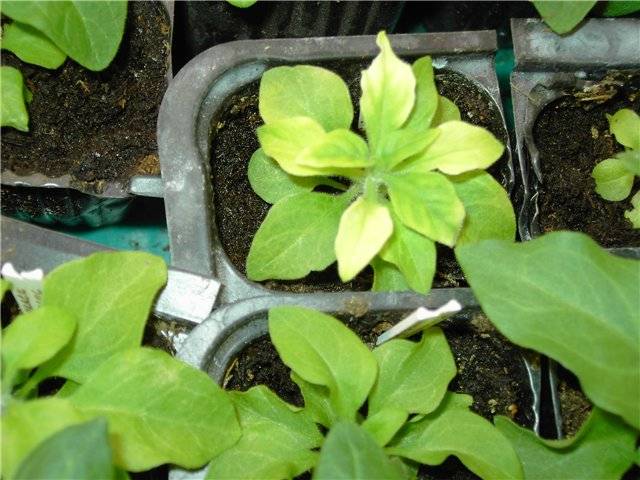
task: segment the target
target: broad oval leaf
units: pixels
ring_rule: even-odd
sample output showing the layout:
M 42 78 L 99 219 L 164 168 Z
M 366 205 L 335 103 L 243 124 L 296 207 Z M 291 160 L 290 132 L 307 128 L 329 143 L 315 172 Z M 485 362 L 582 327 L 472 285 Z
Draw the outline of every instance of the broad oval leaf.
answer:
M 161 258 L 142 252 L 100 252 L 85 258 L 69 262 L 55 269 L 45 278 L 43 292 L 43 306 L 56 306 L 67 311 L 78 319 L 76 334 L 66 348 L 49 362 L 40 368 L 50 376 L 61 376 L 81 383 L 112 355 L 140 345 L 145 324 L 158 291 L 166 282 L 167 272 L 166 264 Z
M 398 408 L 390 407 L 369 415 L 363 422 L 362 426 L 374 439 L 378 445 L 384 447 L 393 437 L 404 424 L 408 417 L 407 411 Z
M 313 480 L 334 480 L 373 479 L 400 480 L 405 478 L 399 466 L 386 456 L 383 450 L 366 430 L 354 423 L 340 422 L 331 429 L 322 448 L 318 464 L 313 474 Z
M 373 353 L 378 363 L 379 372 L 378 379 L 369 398 L 369 413 L 374 414 L 389 408 L 399 409 L 411 413 L 428 414 L 436 409 L 446 394 L 448 385 L 457 373 L 455 362 L 447 341 L 441 329 L 433 327 L 423 332 L 421 341 L 417 343 L 408 340 L 394 339 L 374 349 Z
M 384 176 L 389 195 L 394 212 L 406 226 L 435 241 L 451 246 L 455 244 L 462 227 L 465 214 L 463 204 L 457 196 L 454 188 L 450 181 L 442 174 L 435 172 L 427 172 L 423 174 L 407 173 L 401 173 Z
M 519 459 L 509 441 L 486 419 L 468 410 L 472 400 L 471 396 L 448 393 L 439 409 L 416 422 L 410 422 L 398 433 L 393 442 L 386 450 L 388 454 L 401 456 L 428 465 L 438 465 L 451 455 L 458 457 L 465 466 L 482 478 L 489 479 L 523 479 L 523 474 Z
M 532 0 L 532 2 L 547 25 L 557 34 L 564 34 L 569 32 L 575 28 L 585 17 L 591 9 L 596 4 L 596 0 Z
M 420 154 L 429 145 L 435 141 L 439 133 L 436 129 L 422 130 L 407 128 L 406 127 L 388 133 L 382 138 L 376 166 L 389 171 L 409 158 L 409 162 L 415 156 Z
M 231 401 L 224 391 L 213 382 L 206 374 L 173 358 L 163 351 L 147 348 L 135 348 L 113 356 L 102 364 L 67 400 L 86 415 L 107 417 L 109 424 L 110 435 L 118 439 L 114 444 L 114 463 L 130 471 L 142 471 L 166 463 L 172 463 L 187 468 L 197 468 L 235 443 L 240 438 L 240 430 Z
M 342 128 L 348 129 L 351 125 L 353 118 L 353 108 L 348 89 L 344 81 L 336 74 L 326 69 L 320 67 L 307 65 L 283 66 L 270 69 L 263 74 L 260 85 L 259 100 L 260 115 L 267 124 L 288 118 L 302 116 L 311 118 L 317 122 L 327 131 Z
M 346 282 L 354 278 L 373 258 L 383 246 L 391 235 L 393 230 L 393 224 L 389 210 L 386 206 L 361 196 L 346 209 L 341 218 L 335 242 L 335 247 L 339 274 L 342 281 Z
M 1 48 L 12 52 L 24 62 L 41 66 L 50 69 L 56 69 L 64 63 L 66 56 L 62 51 L 43 34 L 29 25 L 18 22 L 13 22 L 3 26 Z
M 551 357 L 576 374 L 585 393 L 597 406 L 621 416 L 636 428 L 640 428 L 640 363 L 640 265 L 638 261 L 615 256 L 600 247 L 586 235 L 573 232 L 554 232 L 535 240 L 517 244 L 492 240 L 456 248 L 456 256 L 483 309 L 498 329 L 511 341 L 521 346 L 533 349 Z M 509 265 L 508 269 L 496 268 L 496 265 Z
M 346 129 L 336 129 L 325 135 L 320 142 L 315 144 L 310 149 L 300 156 L 298 163 L 305 166 L 324 169 L 329 168 L 364 168 L 372 165 L 373 161 L 369 156 L 368 147 L 364 139 L 358 135 Z
M 107 423 L 104 418 L 98 418 L 82 424 L 70 426 L 54 434 L 41 443 L 27 456 L 18 469 L 14 478 L 18 480 L 49 479 L 113 479 L 114 469 L 112 462 L 112 452 L 108 440 Z
M 619 110 L 613 115 L 606 115 L 609 122 L 610 130 L 614 135 L 617 142 L 629 148 L 636 150 L 640 150 L 640 116 L 629 108 Z
M 515 213 L 508 194 L 502 186 L 488 173 L 481 171 L 475 171 L 450 178 L 458 197 L 462 201 L 465 211 L 465 218 L 462 230 L 456 245 L 461 245 L 487 239 L 493 239 L 514 240 L 516 229 Z
M 619 480 L 634 461 L 636 432 L 618 417 L 595 408 L 574 438 L 556 441 L 540 439 L 530 430 L 522 428 L 505 417 L 499 416 L 494 419 L 496 426 L 511 443 L 519 457 L 527 480 L 547 480 L 553 478 L 571 480 Z
M 409 116 L 414 106 L 416 81 L 411 66 L 397 57 L 394 53 L 385 32 L 379 32 L 376 42 L 380 49 L 380 53 L 373 61 L 368 69 L 362 72 L 361 84 L 362 94 L 360 101 L 360 107 L 370 147 L 373 153 L 378 155 L 382 138 L 387 134 L 402 127 Z
M 613 158 L 606 159 L 598 163 L 593 169 L 592 174 L 596 184 L 596 191 L 603 199 L 611 201 L 618 201 L 623 200 L 628 197 L 631 191 L 634 179 L 633 174 L 628 171 L 624 162 L 620 159 Z
M 354 420 L 356 413 L 367 397 L 375 381 L 377 373 L 376 360 L 371 352 L 350 329 L 331 316 L 306 308 L 290 306 L 272 308 L 269 313 L 269 330 L 271 339 L 284 363 L 304 380 L 313 384 L 326 386 L 329 390 L 331 402 L 337 415 L 344 420 Z
M 438 108 L 439 100 L 439 95 L 435 85 L 432 61 L 431 56 L 425 56 L 415 61 L 412 65 L 412 69 L 416 80 L 415 97 L 415 103 L 410 115 L 403 128 L 409 128 L 418 130 L 424 132 L 429 128 Z
M 407 291 L 411 288 L 403 275 L 395 265 L 389 262 L 384 261 L 379 256 L 375 256 L 371 263 L 374 274 L 374 278 L 372 287 L 372 291 Z
M 123 36 L 128 4 L 122 0 L 98 1 L 70 0 L 51 2 L 42 2 L 34 0 L 5 0 L 2 4 L 2 13 L 17 21 L 31 26 L 41 32 L 56 44 L 56 46 L 77 62 L 90 70 L 99 71 L 107 67 L 116 55 Z
M 21 72 L 15 68 L 6 66 L 0 66 L 0 125 L 4 127 L 7 126 L 25 132 L 29 131 L 29 118 L 27 110 L 26 101 L 28 91 L 25 86 Z
M 336 260 L 336 255 L 334 245 L 341 216 L 348 204 L 347 195 L 333 195 L 309 192 L 288 196 L 282 199 L 272 207 L 254 237 L 247 259 L 247 276 L 252 280 L 259 281 L 269 279 L 295 279 L 304 277 L 312 271 L 323 270 Z

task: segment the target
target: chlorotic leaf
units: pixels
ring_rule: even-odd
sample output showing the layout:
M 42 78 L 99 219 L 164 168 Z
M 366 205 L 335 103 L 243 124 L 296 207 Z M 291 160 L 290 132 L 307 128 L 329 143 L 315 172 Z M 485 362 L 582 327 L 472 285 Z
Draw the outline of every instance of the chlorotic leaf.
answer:
M 77 409 L 90 416 L 102 416 L 108 418 L 110 435 L 119 439 L 114 444 L 114 462 L 119 466 L 131 471 L 143 471 L 168 462 L 187 468 L 197 468 L 235 443 L 240 437 L 240 430 L 231 401 L 224 391 L 213 382 L 206 374 L 173 358 L 165 352 L 149 348 L 135 348 L 112 356 L 101 365 L 68 399 Z
M 408 416 L 407 412 L 400 409 L 389 407 L 367 417 L 361 425 L 374 439 L 381 447 L 384 447 L 393 437 L 406 421 Z
M 341 216 L 348 204 L 348 197 L 311 192 L 287 196 L 276 203 L 270 210 L 255 236 L 247 258 L 247 275 L 252 280 L 258 281 L 268 279 L 292 279 L 301 278 L 313 271 L 323 270 L 336 260 L 336 255 L 334 245 Z
M 617 142 L 625 146 L 634 150 L 640 150 L 640 116 L 629 108 L 619 110 L 613 115 L 606 115 L 609 122 L 610 130 L 614 135 Z
M 435 410 L 440 404 L 446 393 L 448 385 L 456 374 L 456 366 L 447 341 L 441 329 L 434 327 L 423 332 L 421 341 L 417 343 L 407 340 L 395 339 L 385 343 L 375 349 L 374 354 L 378 363 L 379 373 L 378 379 L 369 398 L 369 415 L 374 414 L 389 408 L 399 409 L 411 413 L 428 414 Z
M 270 69 L 263 74 L 260 85 L 259 100 L 260 115 L 267 124 L 293 117 L 309 117 L 322 126 L 324 130 L 329 131 L 336 129 L 349 129 L 353 120 L 353 108 L 347 86 L 338 75 L 326 69 L 320 67 L 307 65 L 281 66 Z
M 114 471 L 111 448 L 108 441 L 107 422 L 102 418 L 98 418 L 82 424 L 70 426 L 54 434 L 41 443 L 27 456 L 18 469 L 14 479 L 19 480 L 48 479 L 111 479 Z
M 456 256 L 480 304 L 495 326 L 510 340 L 518 345 L 535 350 L 557 361 L 576 375 L 584 392 L 600 408 L 619 415 L 636 428 L 640 428 L 640 363 L 640 317 L 637 312 L 640 301 L 640 270 L 638 261 L 618 257 L 607 252 L 586 235 L 574 232 L 554 232 L 534 240 L 516 244 L 503 241 L 491 240 L 456 248 Z M 499 268 L 495 265 L 509 265 L 508 269 Z
M 330 168 L 364 168 L 372 165 L 372 159 L 369 157 L 367 144 L 362 137 L 346 129 L 337 129 L 327 133 L 320 142 L 315 144 L 299 158 L 299 164 L 306 166 L 325 169 Z
M 26 104 L 26 92 L 28 92 L 24 84 L 23 77 L 20 71 L 12 67 L 4 66 L 0 66 L 0 125 L 4 127 L 7 126 L 25 132 L 29 131 L 29 119 Z
M 371 435 L 363 428 L 354 423 L 342 422 L 335 425 L 330 431 L 321 450 L 318 464 L 313 474 L 313 480 L 335 480 L 372 479 L 377 478 L 389 480 L 399 480 L 404 479 L 402 470 L 386 456 L 384 452 Z
M 433 119 L 432 120 L 431 127 L 434 128 L 444 123 L 451 121 L 461 121 L 461 115 L 459 110 L 455 103 L 443 96 L 439 96 L 438 101 L 438 107 Z
M 596 408 L 592 412 L 575 437 L 561 441 L 542 440 L 531 431 L 521 427 L 505 417 L 499 416 L 495 418 L 495 425 L 511 443 L 519 457 L 527 480 L 545 480 L 553 478 L 572 480 L 585 480 L 620 479 L 634 461 L 636 432 L 619 418 Z
M 4 0 L 2 4 L 2 13 L 17 21 L 31 26 L 46 36 L 61 50 L 78 63 L 90 70 L 97 71 L 102 70 L 108 66 L 116 55 L 123 36 L 128 4 L 124 0 L 98 1 L 69 0 L 54 2 L 42 2 L 34 0 Z
M 391 235 L 393 230 L 393 224 L 389 210 L 386 206 L 361 196 L 346 209 L 341 218 L 335 242 L 335 248 L 338 265 L 339 276 L 343 282 L 353 279 L 373 258 L 380 250 Z
M 161 258 L 142 252 L 100 252 L 85 258 L 66 263 L 52 271 L 45 279 L 43 291 L 43 306 L 54 306 L 65 310 L 76 317 L 78 324 L 76 333 L 71 342 L 51 361 L 41 367 L 50 376 L 60 376 L 82 383 L 100 365 L 112 355 L 140 345 L 148 316 L 158 291 L 166 283 L 167 267 Z
M 12 52 L 24 62 L 37 65 L 50 69 L 56 69 L 64 63 L 66 56 L 58 47 L 39 31 L 29 25 L 18 22 L 13 22 L 3 26 L 1 48 Z
M 454 245 L 462 228 L 465 214 L 463 204 L 459 199 L 451 182 L 442 174 L 435 172 L 429 172 L 419 175 L 399 172 L 401 173 L 385 176 L 393 211 L 406 226 L 431 239 L 449 246 Z
M 412 68 L 416 81 L 415 100 L 415 104 L 408 119 L 405 123 L 404 128 L 417 130 L 423 133 L 429 128 L 438 108 L 439 100 L 438 102 L 439 95 L 435 85 L 432 61 L 431 57 L 426 56 L 417 60 L 413 63 Z
M 450 178 L 458 197 L 463 203 L 465 211 L 465 218 L 463 227 L 456 245 L 462 245 L 486 239 L 493 239 L 514 240 L 516 229 L 515 213 L 507 192 L 490 174 L 482 171 L 475 171 Z
M 596 184 L 596 191 L 603 199 L 611 201 L 618 201 L 623 200 L 629 196 L 632 188 L 634 178 L 633 174 L 628 171 L 623 161 L 615 158 L 610 158 L 599 162 L 594 168 L 592 174 Z
M 542 18 L 549 27 L 557 34 L 565 34 L 572 30 L 581 22 L 596 3 L 596 0 L 532 0 L 532 2 Z
M 312 420 L 328 428 L 338 419 L 331 402 L 329 389 L 321 385 L 317 385 L 307 382 L 294 372 L 291 372 L 291 378 L 299 387 L 302 393 L 304 400 L 304 410 Z
M 640 190 L 631 198 L 631 203 L 633 208 L 625 211 L 625 216 L 632 224 L 635 229 L 640 229 Z
M 514 449 L 506 438 L 486 419 L 468 410 L 472 401 L 471 396 L 449 393 L 437 410 L 418 421 L 409 423 L 397 434 L 392 443 L 386 450 L 388 454 L 396 455 L 429 465 L 439 465 L 450 455 L 457 456 L 467 468 L 482 478 L 523 479 L 522 467 Z
M 400 128 L 408 118 L 414 106 L 416 81 L 411 66 L 398 58 L 394 53 L 385 32 L 380 32 L 377 37 L 377 43 L 380 48 L 380 53 L 373 61 L 369 68 L 362 72 L 361 84 L 362 94 L 360 101 L 360 108 L 366 131 L 369 144 L 373 153 L 377 155 L 383 137 L 390 132 Z
M 386 170 L 392 169 L 406 160 L 410 161 L 414 156 L 418 156 L 429 145 L 434 142 L 439 134 L 439 130 L 433 129 L 424 131 L 405 127 L 388 133 L 382 138 L 376 165 Z
M 371 263 L 374 273 L 374 277 L 372 289 L 374 291 L 407 291 L 411 288 L 403 275 L 394 264 L 384 261 L 379 256 L 375 256 Z
M 271 339 L 284 363 L 292 369 L 302 379 L 313 384 L 325 386 L 329 389 L 332 406 L 339 417 L 344 420 L 355 420 L 356 413 L 367 397 L 375 381 L 377 373 L 377 366 L 374 356 L 369 350 L 351 330 L 333 317 L 307 308 L 289 306 L 272 308 L 269 313 L 269 330 Z

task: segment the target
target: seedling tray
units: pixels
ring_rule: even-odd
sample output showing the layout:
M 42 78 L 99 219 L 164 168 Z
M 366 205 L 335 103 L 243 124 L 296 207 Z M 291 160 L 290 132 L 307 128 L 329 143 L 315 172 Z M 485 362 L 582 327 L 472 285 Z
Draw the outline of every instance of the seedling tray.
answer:
M 520 237 L 524 240 L 535 238 L 544 233 L 540 221 L 540 203 L 544 181 L 540 150 L 535 141 L 534 131 L 537 120 L 545 108 L 571 91 L 603 78 L 610 71 L 636 70 L 640 68 L 637 46 L 640 42 L 640 19 L 589 19 L 575 32 L 565 36 L 558 36 L 549 30 L 542 21 L 533 19 L 512 19 L 512 27 L 516 67 L 511 77 L 517 149 L 522 183 L 517 193 L 519 203 L 518 226 Z M 640 259 L 640 247 L 632 245 L 620 245 L 608 250 L 621 255 Z M 593 135 L 599 135 L 603 132 L 594 131 Z M 571 209 L 571 205 L 567 203 L 566 208 Z M 596 189 L 594 183 L 590 188 Z
M 221 304 L 264 295 L 276 295 L 274 291 L 248 280 L 230 261 L 222 246 L 216 219 L 211 178 L 211 145 L 214 128 L 230 97 L 240 89 L 260 78 L 267 69 L 282 64 L 316 63 L 337 60 L 361 61 L 373 58 L 378 52 L 374 36 L 239 41 L 213 47 L 197 56 L 179 72 L 166 94 L 161 107 L 158 124 L 158 140 L 165 194 L 165 204 L 173 265 L 184 270 L 218 278 L 224 286 L 218 299 Z M 496 49 L 496 37 L 493 31 L 394 35 L 390 37 L 394 50 L 401 56 L 413 58 L 429 54 L 433 56 L 435 64 L 463 75 L 472 81 L 494 101 L 503 120 L 493 55 Z M 510 153 L 507 151 L 507 170 L 504 174 L 507 189 L 512 186 L 514 177 Z

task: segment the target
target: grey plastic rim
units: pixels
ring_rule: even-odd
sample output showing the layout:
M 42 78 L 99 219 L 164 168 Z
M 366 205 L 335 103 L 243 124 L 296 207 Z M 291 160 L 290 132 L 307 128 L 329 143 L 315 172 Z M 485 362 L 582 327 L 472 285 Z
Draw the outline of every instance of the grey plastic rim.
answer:
M 219 300 L 221 304 L 258 296 L 273 295 L 277 293 L 249 280 L 231 264 L 219 241 L 215 219 L 209 161 L 212 132 L 211 126 L 230 95 L 239 88 L 259 78 L 267 68 L 278 64 L 311 62 L 324 60 L 373 58 L 378 52 L 374 36 L 237 41 L 216 46 L 198 55 L 179 72 L 166 94 L 161 106 L 158 124 L 158 142 L 165 192 L 165 204 L 173 264 L 181 269 L 219 278 L 224 285 Z M 496 36 L 494 31 L 397 35 L 389 36 L 398 55 L 408 56 L 433 55 L 435 64 L 460 73 L 471 79 L 490 96 L 498 107 L 504 121 L 493 55 L 496 49 Z M 513 184 L 514 176 L 510 150 L 508 151 L 509 185 Z

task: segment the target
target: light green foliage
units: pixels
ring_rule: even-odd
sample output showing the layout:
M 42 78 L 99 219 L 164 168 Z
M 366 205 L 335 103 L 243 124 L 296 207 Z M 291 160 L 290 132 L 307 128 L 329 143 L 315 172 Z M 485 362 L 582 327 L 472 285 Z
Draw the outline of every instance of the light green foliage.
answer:
M 592 175 L 596 182 L 596 192 L 603 198 L 610 201 L 618 201 L 623 200 L 628 197 L 631 192 L 634 178 L 634 174 L 628 171 L 625 164 L 622 160 L 615 158 L 606 159 L 598 163 L 594 169 Z
M 408 417 L 407 411 L 399 408 L 389 407 L 374 413 L 368 411 L 368 417 L 363 421 L 362 426 L 374 439 L 379 446 L 385 446 L 405 423 Z
M 107 423 L 102 417 L 85 423 L 68 427 L 49 437 L 35 448 L 21 464 L 15 476 L 16 480 L 51 479 L 113 479 L 115 474 L 111 459 L 111 451 L 107 435 Z
M 26 104 L 28 97 L 28 90 L 24 84 L 23 77 L 19 70 L 12 67 L 4 66 L 0 66 L 0 125 L 12 127 L 25 132 L 29 130 L 28 122 L 29 122 Z
M 632 209 L 625 211 L 625 216 L 632 224 L 635 229 L 640 228 L 640 190 L 631 198 Z
M 596 408 L 590 415 L 575 437 L 558 441 L 542 440 L 532 432 L 517 425 L 505 417 L 496 417 L 495 422 L 498 429 L 509 439 L 520 459 L 527 480 L 547 480 L 553 478 L 572 480 L 619 480 L 634 461 L 636 432 L 619 418 Z
M 640 149 L 640 118 L 637 113 L 629 109 L 621 109 L 613 115 L 606 115 L 610 126 L 610 130 L 616 138 L 617 142 L 628 148 L 635 150 Z
M 30 26 L 42 33 L 67 55 L 86 68 L 96 71 L 106 68 L 115 56 L 123 36 L 128 4 L 124 0 L 94 1 L 70 0 L 51 2 L 32 0 L 5 0 L 2 4 L 2 13 L 16 21 Z
M 317 385 L 304 380 L 294 372 L 291 372 L 291 378 L 299 387 L 304 398 L 305 410 L 310 417 L 317 423 L 328 428 L 339 419 L 334 408 L 331 404 L 329 389 L 322 385 Z
M 24 62 L 41 66 L 50 69 L 56 69 L 64 63 L 66 56 L 55 44 L 39 31 L 29 25 L 18 22 L 13 22 L 4 26 L 2 36 L 1 48 L 11 51 Z
M 456 455 L 467 468 L 483 478 L 508 479 L 523 479 L 522 468 L 515 452 L 508 440 L 487 420 L 469 411 L 472 401 L 471 396 L 449 393 L 438 410 L 417 421 L 407 423 L 387 449 L 387 453 L 400 456 L 429 465 L 439 465 L 450 455 Z
M 600 408 L 618 414 L 636 428 L 640 428 L 640 332 L 640 266 L 638 261 L 615 256 L 607 252 L 585 235 L 573 232 L 555 232 L 529 242 L 516 244 L 500 241 L 485 241 L 455 249 L 457 258 L 483 309 L 499 330 L 514 343 L 546 354 L 576 374 L 585 393 Z M 508 269 L 497 268 L 496 265 L 509 265 Z
M 242 9 L 250 7 L 255 4 L 259 0 L 227 0 L 229 4 L 237 8 L 242 8 Z
M 249 177 L 254 190 L 266 201 L 275 203 L 253 240 L 247 263 L 247 276 L 253 280 L 301 278 L 312 271 L 324 269 L 336 260 L 342 281 L 352 280 L 370 263 L 374 268 L 374 289 L 429 291 L 435 268 L 435 241 L 452 247 L 460 240 L 470 242 L 486 238 L 514 239 L 515 217 L 506 192 L 496 183 L 478 174 L 497 160 L 503 154 L 504 146 L 486 130 L 460 121 L 460 113 L 454 103 L 437 94 L 431 58 L 424 57 L 409 65 L 395 55 L 385 34 L 381 32 L 376 39 L 381 52 L 362 74 L 360 111 L 366 132 L 366 139 L 348 130 L 352 126 L 353 110 L 347 87 L 336 74 L 314 66 L 278 67 L 264 73 L 260 88 L 260 111 L 265 124 L 256 130 L 263 154 L 255 154 L 249 165 Z M 335 189 L 338 193 L 313 194 L 312 190 L 321 185 Z M 469 183 L 452 176 L 468 172 Z M 469 208 L 469 220 L 465 223 L 465 201 Z M 333 240 L 333 253 L 328 251 L 329 235 Z M 336 198 L 330 209 L 328 197 Z
M 532 0 L 532 2 L 547 25 L 557 34 L 564 34 L 570 32 L 581 22 L 596 3 L 596 0 Z
M 365 429 L 353 423 L 340 422 L 331 429 L 322 448 L 319 461 L 313 476 L 313 480 L 333 480 L 372 479 L 376 478 L 392 480 L 400 480 L 404 478 L 403 472 L 396 463 L 390 461 L 382 449 Z

